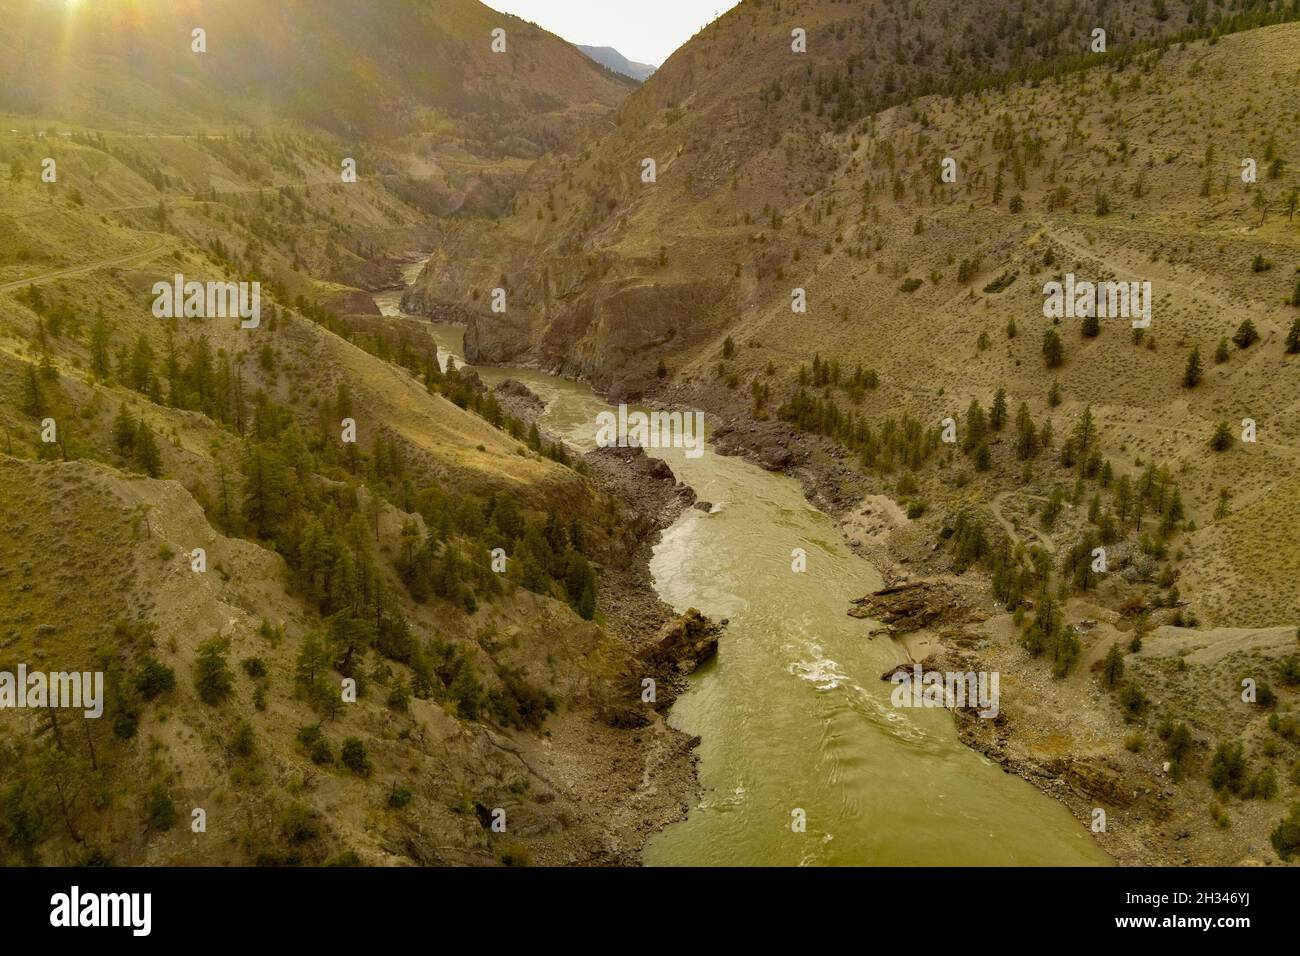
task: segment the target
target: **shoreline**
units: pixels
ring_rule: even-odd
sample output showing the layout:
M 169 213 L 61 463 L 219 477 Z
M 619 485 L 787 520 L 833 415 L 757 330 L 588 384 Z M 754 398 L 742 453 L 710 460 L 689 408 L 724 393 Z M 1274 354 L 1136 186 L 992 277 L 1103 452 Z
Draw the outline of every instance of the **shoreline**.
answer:
M 977 568 L 954 576 L 938 539 L 925 521 L 912 522 L 881 482 L 848 465 L 848 454 L 822 437 L 803 434 L 781 421 L 758 421 L 737 410 L 727 395 L 702 395 L 677 385 L 651 395 L 626 396 L 578 377 L 607 403 L 617 397 L 653 408 L 701 408 L 721 423 L 709 435 L 716 454 L 737 456 L 798 481 L 804 499 L 833 520 L 847 546 L 876 566 L 886 586 L 902 581 L 935 582 L 955 589 L 955 601 L 970 618 L 954 625 L 889 632 L 912 660 L 937 669 L 997 670 L 1004 675 L 1002 716 L 990 722 L 954 708 L 952 715 L 958 741 L 1065 806 L 1103 852 L 1119 865 L 1274 865 L 1267 836 L 1282 812 L 1264 801 L 1229 802 L 1240 821 L 1229 826 L 1205 774 L 1214 741 L 1230 740 L 1246 726 L 1246 714 L 1205 718 L 1192 726 L 1197 738 L 1189 772 L 1178 780 L 1159 755 L 1165 744 L 1152 733 L 1135 752 L 1127 744 L 1137 733 L 1111 693 L 1101 687 L 1095 672 L 1109 643 L 1128 644 L 1132 624 L 1086 597 L 1071 597 L 1066 606 L 1067 621 L 1085 629 L 1083 656 L 1065 680 L 1052 679 L 1045 664 L 1022 649 L 1011 615 L 992 602 L 990 575 Z M 1144 726 L 1150 732 L 1156 710 L 1169 702 L 1171 710 L 1196 689 L 1191 678 L 1169 678 L 1167 665 L 1181 655 L 1189 637 L 1203 640 L 1219 629 L 1190 629 L 1161 625 L 1146 638 L 1151 649 L 1127 656 L 1131 670 L 1169 693 L 1152 701 Z M 1097 810 L 1106 811 L 1106 830 L 1094 830 Z M 878 626 L 863 639 L 879 640 L 886 631 Z M 709 411 L 731 405 L 729 412 Z
M 656 820 L 628 821 L 636 843 L 625 849 L 642 866 L 644 846 L 656 834 L 684 818 L 702 795 L 695 752 L 700 740 L 669 725 L 670 709 L 691 673 L 713 653 L 722 628 L 692 610 L 679 615 L 657 595 L 649 562 L 663 532 L 698 501 L 694 490 L 678 480 L 666 462 L 646 455 L 641 448 L 608 448 L 580 453 L 587 477 L 595 489 L 617 501 L 624 510 L 625 534 L 599 569 L 604 627 L 625 653 L 632 671 L 623 683 L 638 694 L 644 674 L 656 680 L 656 700 L 651 708 L 612 701 L 599 716 L 605 726 L 632 736 L 614 747 L 621 755 L 643 761 L 642 788 L 660 804 L 676 804 L 677 814 L 661 811 Z M 560 441 L 539 425 L 545 403 L 520 382 L 507 378 L 489 390 L 505 410 L 529 426 L 537 424 L 546 441 Z

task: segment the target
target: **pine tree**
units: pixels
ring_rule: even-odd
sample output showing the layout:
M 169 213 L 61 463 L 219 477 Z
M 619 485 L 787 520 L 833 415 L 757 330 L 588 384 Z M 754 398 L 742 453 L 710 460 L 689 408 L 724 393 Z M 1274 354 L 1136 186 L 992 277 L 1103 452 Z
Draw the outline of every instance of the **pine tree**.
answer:
M 1233 341 L 1239 349 L 1246 349 L 1260 339 L 1252 319 L 1247 318 L 1241 323 L 1233 337 Z
M 161 474 L 161 457 L 159 448 L 151 430 L 144 421 L 140 420 L 137 425 L 133 445 L 134 460 L 139 469 L 152 478 L 158 478 Z
M 1017 415 L 1017 453 L 1020 459 L 1025 460 L 1036 456 L 1038 452 L 1038 433 L 1026 403 L 1022 402 L 1019 407 Z
M 1225 451 L 1231 446 L 1233 439 L 1233 435 L 1226 422 L 1220 422 L 1217 427 L 1210 444 L 1212 449 L 1219 452 Z
M 137 423 L 124 402 L 119 407 L 119 411 L 114 421 L 114 441 L 119 452 L 123 454 L 130 454 L 134 451 Z
M 1005 426 L 1007 415 L 1007 402 L 1005 389 L 999 388 L 995 395 L 989 416 L 989 427 L 994 431 L 999 431 Z
M 1112 688 L 1118 685 L 1124 674 L 1124 655 L 1117 644 L 1112 644 L 1103 662 L 1102 671 L 1102 678 L 1105 685 Z
M 25 370 L 23 400 L 22 408 L 25 413 L 33 417 L 42 417 L 46 409 L 46 402 L 41 388 L 36 366 L 28 363 Z
M 1189 355 L 1182 383 L 1184 388 L 1194 388 L 1202 381 L 1202 370 L 1199 349 L 1195 347 Z
M 97 310 L 95 321 L 92 327 L 91 336 L 91 368 L 96 377 L 101 381 L 107 381 L 111 373 L 111 368 L 109 354 L 109 347 L 111 338 L 109 328 L 101 305 Z
M 1064 349 L 1058 332 L 1054 328 L 1050 328 L 1045 332 L 1042 350 L 1048 368 L 1055 368 L 1060 366 L 1064 359 Z
M 983 443 L 987 432 L 987 423 L 984 411 L 977 399 L 973 399 L 967 411 L 965 425 L 965 433 L 962 448 L 968 453 L 974 450 Z
M 594 591 L 590 584 L 584 588 L 577 606 L 577 613 L 585 620 L 591 620 L 595 617 L 596 603 L 596 597 Z
M 200 697 L 208 705 L 215 705 L 229 695 L 233 684 L 233 675 L 227 664 L 226 655 L 229 645 L 227 640 L 218 635 L 198 645 L 194 682 Z

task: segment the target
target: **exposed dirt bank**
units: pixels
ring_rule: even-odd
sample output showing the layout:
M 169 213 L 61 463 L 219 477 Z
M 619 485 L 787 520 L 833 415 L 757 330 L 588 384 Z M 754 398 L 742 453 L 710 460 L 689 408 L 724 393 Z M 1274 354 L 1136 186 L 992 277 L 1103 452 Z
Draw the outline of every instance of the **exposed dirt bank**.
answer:
M 588 722 L 548 721 L 549 737 L 533 757 L 565 780 L 571 794 L 596 804 L 612 820 L 611 833 L 620 834 L 603 863 L 639 862 L 640 850 L 651 835 L 684 817 L 699 792 L 694 753 L 698 740 L 667 725 L 666 714 L 691 673 L 715 652 L 721 628 L 693 609 L 679 616 L 657 596 L 648 564 L 662 532 L 697 501 L 693 490 L 676 480 L 669 465 L 637 448 L 607 448 L 584 453 L 580 465 L 597 490 L 617 504 L 620 532 L 599 557 L 601 621 L 627 658 L 599 713 L 602 728 L 594 735 Z M 505 380 L 492 391 L 505 411 L 530 426 L 538 421 L 546 403 L 519 381 Z M 610 775 L 593 772 L 591 761 L 568 760 L 563 754 L 590 749 L 593 744 L 615 755 Z

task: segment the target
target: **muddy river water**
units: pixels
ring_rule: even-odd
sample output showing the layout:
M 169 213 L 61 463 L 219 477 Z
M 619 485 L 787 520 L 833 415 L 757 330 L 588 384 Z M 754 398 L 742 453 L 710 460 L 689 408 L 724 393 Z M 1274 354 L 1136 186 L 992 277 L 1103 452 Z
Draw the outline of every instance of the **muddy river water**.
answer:
M 670 713 L 671 724 L 702 739 L 698 750 L 702 797 L 684 820 L 652 838 L 643 855 L 648 865 L 1103 865 L 1109 860 L 1064 807 L 960 743 L 947 710 L 892 707 L 882 672 L 906 657 L 889 638 L 868 638 L 869 623 L 846 616 L 849 601 L 879 586 L 879 571 L 846 548 L 832 520 L 808 504 L 795 480 L 707 450 L 694 459 L 675 448 L 654 450 L 713 510 L 688 509 L 656 546 L 651 570 L 660 597 L 679 611 L 695 606 L 711 617 L 730 619 L 715 659 L 696 673 Z M 542 427 L 580 449 L 594 448 L 598 413 L 611 407 L 583 385 L 530 369 L 477 368 L 489 387 L 507 377 L 522 381 L 547 402 Z M 462 329 L 435 323 L 432 330 L 444 360 L 460 363 Z M 376 297 L 384 312 L 397 312 L 399 293 Z M 806 571 L 792 571 L 794 549 L 806 552 Z

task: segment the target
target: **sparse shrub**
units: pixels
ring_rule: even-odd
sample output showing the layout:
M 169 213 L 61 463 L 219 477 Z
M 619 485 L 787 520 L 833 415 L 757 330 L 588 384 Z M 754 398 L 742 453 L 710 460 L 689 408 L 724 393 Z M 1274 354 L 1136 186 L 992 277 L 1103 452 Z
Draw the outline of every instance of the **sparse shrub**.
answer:
M 299 804 L 292 804 L 284 812 L 280 820 L 281 831 L 287 843 L 291 846 L 298 847 L 315 840 L 320 836 L 320 826 L 318 816 L 314 811 Z
M 1212 801 L 1210 807 L 1210 815 L 1216 826 L 1222 829 L 1226 829 L 1230 827 L 1231 821 L 1226 811 L 1218 801 Z
M 246 757 L 252 755 L 255 744 L 253 728 L 247 721 L 242 720 L 237 723 L 231 739 L 231 749 L 237 756 Z
M 169 830 L 176 822 L 176 813 L 173 801 L 161 785 L 155 785 L 150 794 L 147 813 L 147 824 L 151 830 L 162 832 Z
M 1300 852 L 1300 801 L 1292 805 L 1288 814 L 1273 831 L 1270 838 L 1272 844 L 1281 859 L 1285 861 L 1290 859 L 1292 855 Z
M 344 740 L 341 750 L 341 760 L 344 766 L 360 776 L 369 776 L 372 771 L 372 766 L 369 760 L 364 744 L 359 738 L 349 737 Z
M 996 279 L 987 284 L 982 291 L 987 294 L 997 294 L 1004 290 L 1014 283 L 1018 277 L 1018 273 L 1010 273 L 1008 272 L 1001 275 Z
M 1300 656 L 1292 655 L 1283 660 L 1279 669 L 1279 680 L 1284 684 L 1288 686 L 1294 686 L 1300 683 Z
M 1210 785 L 1217 791 L 1225 790 L 1235 794 L 1241 792 L 1246 782 L 1246 763 L 1242 746 L 1239 742 L 1219 744 L 1212 757 L 1209 778 Z
M 1267 767 L 1254 775 L 1244 789 L 1243 796 L 1250 799 L 1272 800 L 1278 795 L 1278 784 L 1275 772 L 1272 767 Z
M 1119 703 L 1126 713 L 1132 716 L 1138 716 L 1146 707 L 1148 702 L 1146 695 L 1136 683 L 1130 682 L 1123 686 L 1119 694 Z
M 134 685 L 143 700 L 151 701 L 163 693 L 172 690 L 175 685 L 175 672 L 148 655 L 141 660 L 135 674 Z

